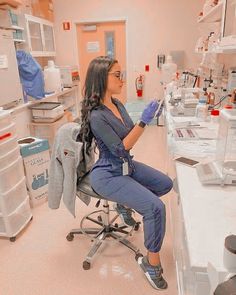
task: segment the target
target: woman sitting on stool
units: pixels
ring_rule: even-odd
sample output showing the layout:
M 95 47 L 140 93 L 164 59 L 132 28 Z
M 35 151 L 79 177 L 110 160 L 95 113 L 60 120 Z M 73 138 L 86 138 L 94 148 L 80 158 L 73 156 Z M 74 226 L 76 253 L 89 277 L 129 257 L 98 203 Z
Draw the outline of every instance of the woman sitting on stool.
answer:
M 171 189 L 173 184 L 171 179 L 163 173 L 144 164 L 133 160 L 130 151 L 144 131 L 145 126 L 149 124 L 153 119 L 158 108 L 158 101 L 151 101 L 144 110 L 139 121 L 134 125 L 125 108 L 121 101 L 112 96 L 116 94 L 120 94 L 123 84 L 121 69 L 118 61 L 105 56 L 100 56 L 91 61 L 87 72 L 84 91 L 84 97 L 82 105 L 82 122 L 80 134 L 83 141 L 88 143 L 88 150 L 94 137 L 99 150 L 99 158 L 93 167 L 90 176 L 91 185 L 96 192 L 109 200 L 118 203 L 117 210 L 123 217 L 124 221 L 131 223 L 136 222 L 132 219 L 130 207 L 143 216 L 144 234 L 144 244 L 147 250 L 147 256 L 143 257 L 139 257 L 138 262 L 152 286 L 157 289 L 167 289 L 167 283 L 162 275 L 163 271 L 161 264 L 159 252 L 161 248 L 165 232 L 165 225 L 166 221 L 165 206 L 160 197 L 168 193 Z

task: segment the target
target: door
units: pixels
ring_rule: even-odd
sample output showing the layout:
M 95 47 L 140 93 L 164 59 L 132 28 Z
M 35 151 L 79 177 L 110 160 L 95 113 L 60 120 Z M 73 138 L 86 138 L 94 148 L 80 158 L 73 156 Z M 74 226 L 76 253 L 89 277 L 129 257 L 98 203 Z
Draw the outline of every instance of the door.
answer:
M 89 64 L 91 60 L 99 56 L 104 55 L 108 55 L 113 57 L 118 60 L 122 70 L 126 70 L 126 48 L 125 25 L 125 21 L 119 21 L 115 22 L 104 22 L 100 23 L 84 24 L 77 24 L 77 34 L 78 50 L 80 71 L 81 83 L 83 89 L 87 69 Z M 124 83 L 121 94 L 115 96 L 121 99 L 125 104 L 126 100 L 126 84 Z

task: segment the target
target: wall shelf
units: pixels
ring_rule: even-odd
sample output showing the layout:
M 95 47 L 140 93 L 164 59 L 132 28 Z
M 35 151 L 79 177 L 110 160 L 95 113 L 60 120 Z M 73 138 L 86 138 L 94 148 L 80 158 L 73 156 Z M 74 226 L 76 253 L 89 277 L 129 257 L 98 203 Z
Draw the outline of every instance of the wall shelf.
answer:
M 198 23 L 201 23 L 206 22 L 204 23 L 219 22 L 221 20 L 222 16 L 222 14 L 223 2 L 220 2 L 214 7 L 205 15 L 201 17 L 198 21 Z

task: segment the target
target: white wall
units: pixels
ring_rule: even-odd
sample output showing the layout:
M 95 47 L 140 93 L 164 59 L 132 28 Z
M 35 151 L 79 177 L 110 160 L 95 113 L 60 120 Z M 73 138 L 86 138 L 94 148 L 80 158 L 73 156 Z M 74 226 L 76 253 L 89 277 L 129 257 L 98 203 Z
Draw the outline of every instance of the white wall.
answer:
M 156 64 L 157 54 L 163 53 L 167 55 L 170 50 L 184 50 L 186 54 L 185 68 L 195 68 L 199 62 L 199 56 L 193 53 L 196 40 L 198 36 L 197 27 L 197 16 L 202 9 L 204 0 L 193 1 L 185 0 L 121 0 L 117 1 L 107 0 L 54 0 L 55 26 L 55 32 L 57 55 L 56 62 L 60 65 L 68 65 L 79 64 L 76 34 L 76 23 L 86 21 L 90 22 L 125 19 L 127 21 L 126 25 L 127 39 L 127 96 L 129 100 L 136 98 L 134 82 L 136 74 L 135 70 L 144 72 L 145 63 L 150 65 L 150 72 L 146 73 L 145 90 L 145 98 L 149 99 L 158 93 L 161 94 L 160 78 L 160 73 L 157 69 Z M 62 24 L 63 21 L 70 21 L 73 28 L 69 31 L 63 31 Z

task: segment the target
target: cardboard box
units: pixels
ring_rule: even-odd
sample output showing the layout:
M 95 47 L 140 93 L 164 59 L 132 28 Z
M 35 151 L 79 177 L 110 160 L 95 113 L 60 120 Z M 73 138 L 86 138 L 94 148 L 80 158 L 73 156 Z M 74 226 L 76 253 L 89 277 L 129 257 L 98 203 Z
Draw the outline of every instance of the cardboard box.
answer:
M 23 159 L 24 167 L 25 171 L 27 188 L 29 192 L 31 206 L 33 207 L 46 201 L 47 200 L 48 192 L 49 168 L 50 157 L 49 152 L 49 145 L 47 139 L 41 139 L 33 137 L 28 137 L 19 140 L 18 142 L 20 145 L 20 152 Z

